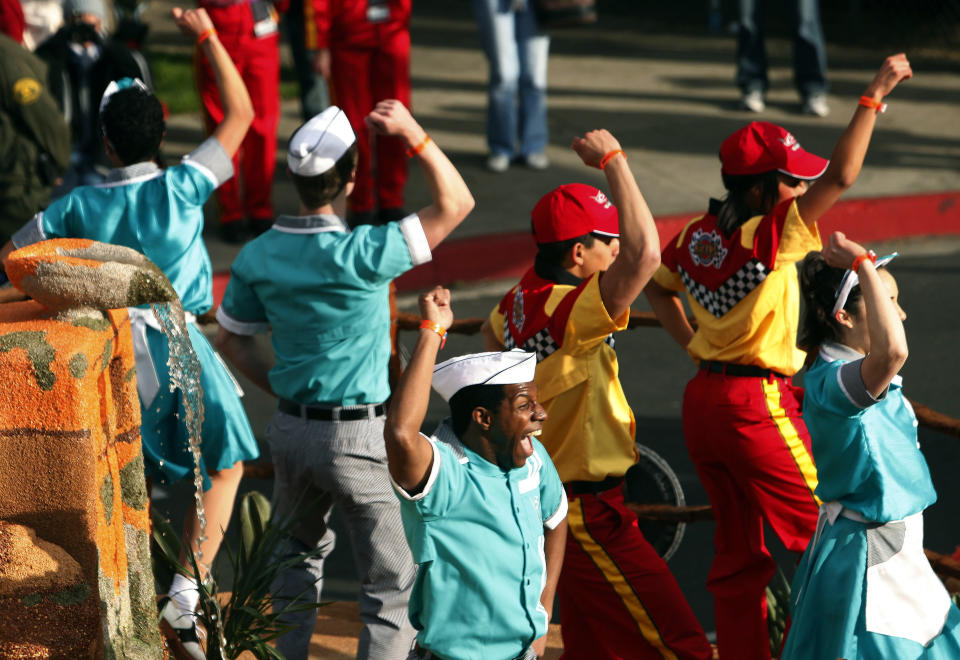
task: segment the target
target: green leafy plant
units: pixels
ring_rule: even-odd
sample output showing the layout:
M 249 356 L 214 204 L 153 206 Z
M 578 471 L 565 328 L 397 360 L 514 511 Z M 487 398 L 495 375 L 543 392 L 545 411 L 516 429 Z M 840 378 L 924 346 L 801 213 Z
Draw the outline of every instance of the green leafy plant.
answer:
M 791 586 L 781 568 L 777 566 L 776 572 L 766 590 L 767 610 L 767 620 L 771 657 L 778 658 L 784 639 L 784 635 L 789 621 Z
M 222 547 L 226 554 L 233 578 L 232 590 L 222 602 L 218 587 L 218 571 L 214 566 L 199 587 L 198 620 L 208 632 L 206 656 L 210 660 L 233 660 L 247 650 L 259 658 L 284 660 L 284 656 L 268 643 L 292 629 L 280 621 L 283 615 L 317 608 L 323 604 L 295 599 L 274 610 L 269 590 L 274 579 L 286 570 L 298 567 L 321 551 L 313 550 L 305 554 L 285 559 L 277 558 L 280 545 L 295 523 L 303 517 L 301 513 L 278 520 L 272 519 L 270 503 L 260 492 L 252 491 L 242 498 L 239 511 L 240 529 L 239 548 L 235 550 L 225 542 Z M 187 568 L 178 561 L 183 545 L 169 522 L 153 512 L 154 569 L 159 583 L 167 584 L 175 571 L 195 575 L 200 573 L 198 563 L 191 548 L 186 548 Z M 294 506 L 293 511 L 304 511 L 300 507 Z

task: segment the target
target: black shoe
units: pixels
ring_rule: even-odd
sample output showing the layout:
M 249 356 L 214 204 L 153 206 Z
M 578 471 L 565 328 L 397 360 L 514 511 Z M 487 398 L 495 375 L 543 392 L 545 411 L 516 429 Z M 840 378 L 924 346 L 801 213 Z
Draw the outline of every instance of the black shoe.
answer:
M 275 222 L 270 218 L 254 218 L 249 221 L 251 234 L 255 237 L 260 235 L 271 228 Z
M 237 245 L 244 243 L 248 239 L 248 234 L 245 226 L 242 221 L 234 221 L 220 224 L 219 232 L 222 240 L 227 243 Z
M 379 210 L 378 218 L 380 224 L 385 224 L 387 223 L 401 220 L 409 215 L 403 208 L 383 208 Z
M 349 226 L 352 228 L 362 225 L 373 225 L 377 224 L 377 216 L 374 211 L 370 210 L 366 211 L 348 211 L 346 220 Z

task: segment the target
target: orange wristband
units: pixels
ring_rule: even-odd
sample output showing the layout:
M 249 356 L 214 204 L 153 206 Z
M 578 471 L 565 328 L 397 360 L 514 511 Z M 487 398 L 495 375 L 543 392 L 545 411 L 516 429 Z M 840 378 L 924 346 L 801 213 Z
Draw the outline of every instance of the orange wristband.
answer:
M 604 170 L 609 161 L 618 155 L 622 155 L 626 158 L 624 151 L 622 149 L 618 149 L 609 152 L 605 154 L 601 160 L 599 165 L 599 169 Z
M 406 151 L 406 157 L 411 158 L 418 154 L 422 152 L 423 150 L 431 140 L 430 135 L 425 135 L 425 138 L 418 145 L 409 147 Z
M 875 110 L 878 113 L 882 113 L 886 111 L 887 105 L 868 96 L 861 96 L 859 100 L 859 105 Z
M 871 250 L 855 258 L 851 267 L 850 270 L 857 274 L 859 268 L 864 261 L 868 260 L 872 262 L 872 263 L 876 263 L 877 255 Z
M 420 329 L 425 329 L 430 330 L 438 334 L 441 339 L 440 350 L 444 348 L 446 340 L 447 330 L 438 323 L 428 320 L 423 320 L 420 325 Z
M 215 28 L 208 28 L 199 34 L 195 43 L 199 46 L 205 41 L 209 38 L 217 33 Z

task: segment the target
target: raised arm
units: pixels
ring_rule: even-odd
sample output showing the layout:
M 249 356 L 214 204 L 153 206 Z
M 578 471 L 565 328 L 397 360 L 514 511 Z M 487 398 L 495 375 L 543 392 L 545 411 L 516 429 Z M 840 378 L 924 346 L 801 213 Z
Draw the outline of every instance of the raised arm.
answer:
M 210 18 L 204 9 L 183 9 L 176 7 L 170 10 L 174 20 L 181 31 L 196 40 L 202 35 L 209 34 L 200 45 L 200 49 L 211 66 L 217 85 L 224 112 L 224 117 L 212 134 L 231 158 L 237 152 L 254 117 L 254 110 L 245 84 L 225 48 L 219 40 Z
M 393 393 L 384 431 L 389 471 L 394 481 L 410 494 L 420 492 L 432 468 L 433 450 L 428 440 L 420 434 L 420 428 L 426 415 L 430 394 L 433 370 L 441 343 L 441 335 L 429 329 L 420 329 L 418 339 L 409 363 Z M 438 323 L 445 331 L 453 321 L 449 290 L 438 287 L 419 297 L 421 318 Z
M 610 318 L 616 318 L 627 310 L 640 293 L 660 263 L 660 252 L 659 239 L 652 215 L 639 189 L 625 157 L 622 152 L 609 160 L 604 169 L 613 203 L 618 207 L 620 228 L 619 255 L 607 271 L 602 274 L 599 284 L 600 294 Z M 572 148 L 588 166 L 599 167 L 605 155 L 621 149 L 619 142 L 608 131 L 601 129 L 592 131 L 573 141 Z
M 843 193 L 853 185 L 860 172 L 876 122 L 878 110 L 858 105 L 847 128 L 834 148 L 829 165 L 823 175 L 797 201 L 800 216 L 809 227 L 827 212 Z M 912 77 L 912 70 L 906 56 L 901 53 L 887 58 L 863 94 L 879 104 L 902 81 Z
M 431 140 L 402 103 L 396 100 L 385 100 L 378 103 L 366 119 L 367 124 L 378 134 L 402 137 L 408 146 L 417 151 L 416 157 L 429 187 L 432 203 L 418 212 L 419 218 L 431 250 L 441 243 L 465 218 L 474 207 L 475 201 L 460 174 L 435 142 Z
M 857 272 L 863 300 L 870 344 L 869 351 L 861 364 L 861 374 L 865 386 L 872 395 L 879 397 L 902 367 L 908 357 L 908 351 L 903 322 L 905 317 L 897 301 L 896 292 L 889 289 L 870 260 L 863 260 Z M 846 238 L 842 232 L 835 232 L 830 238 L 822 253 L 825 260 L 832 267 L 849 268 L 855 259 L 867 251 L 862 246 Z

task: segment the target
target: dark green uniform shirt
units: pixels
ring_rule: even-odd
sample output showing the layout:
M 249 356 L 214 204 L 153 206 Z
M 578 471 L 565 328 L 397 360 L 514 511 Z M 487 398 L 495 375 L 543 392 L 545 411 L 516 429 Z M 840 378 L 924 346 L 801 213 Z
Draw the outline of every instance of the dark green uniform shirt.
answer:
M 0 34 L 0 156 L 0 245 L 5 244 L 12 234 L 48 203 L 52 184 L 68 166 L 70 151 L 69 130 L 54 100 L 45 85 L 46 69 L 40 60 L 6 35 Z

